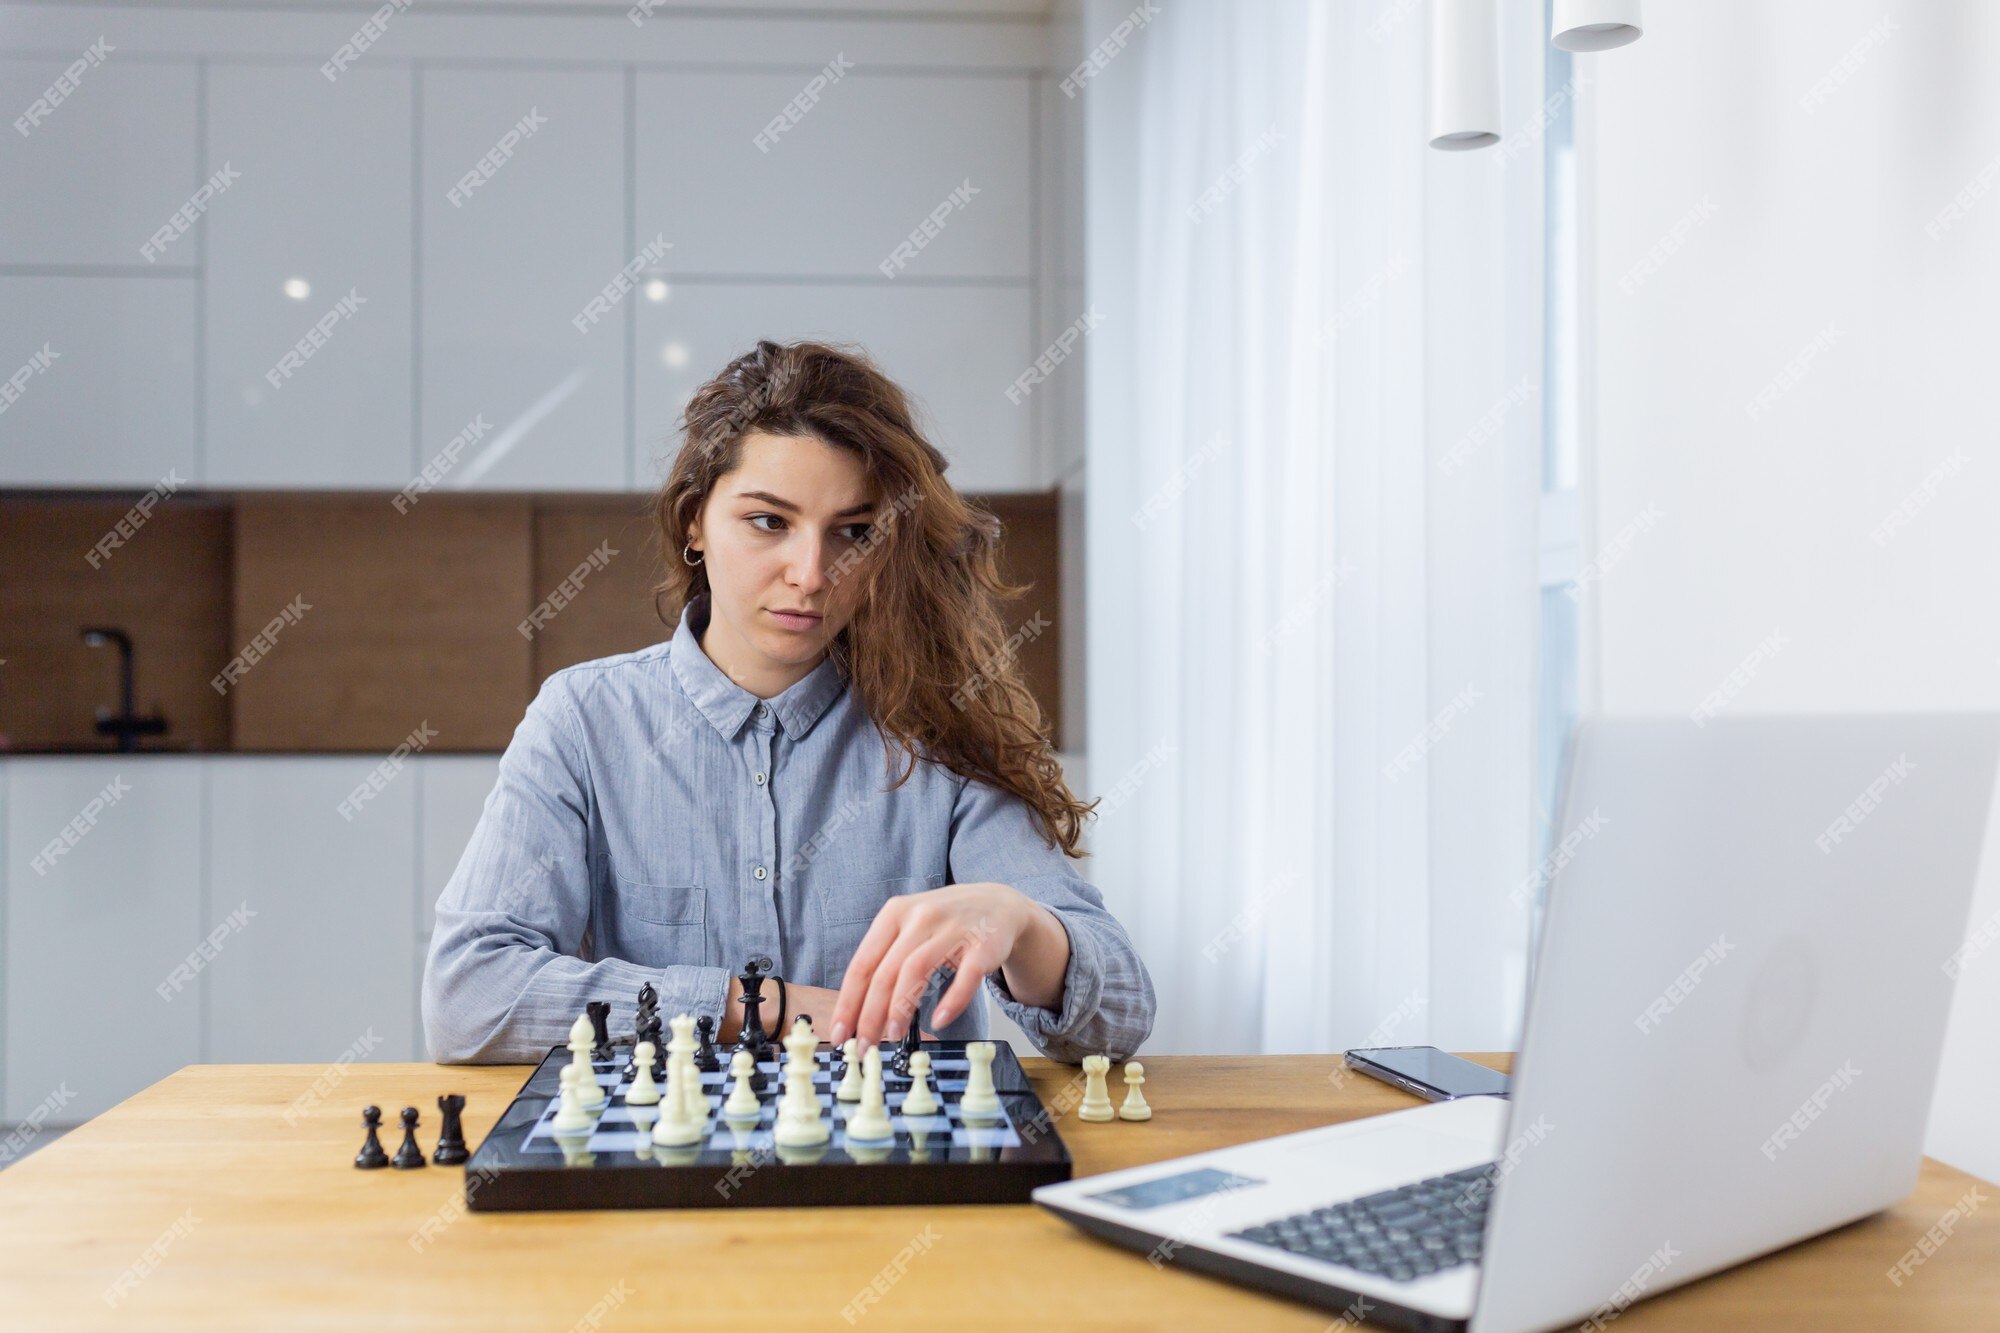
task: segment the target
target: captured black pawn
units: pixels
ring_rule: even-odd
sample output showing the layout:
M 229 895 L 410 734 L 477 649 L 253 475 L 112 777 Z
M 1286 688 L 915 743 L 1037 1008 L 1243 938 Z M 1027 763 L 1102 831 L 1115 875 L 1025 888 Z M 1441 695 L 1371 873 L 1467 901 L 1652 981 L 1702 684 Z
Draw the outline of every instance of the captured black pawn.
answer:
M 400 1114 L 404 1132 L 404 1139 L 392 1161 L 393 1166 L 400 1169 L 426 1166 L 426 1160 L 417 1144 L 415 1133 L 420 1115 L 415 1107 L 405 1107 Z
M 381 1123 L 382 1113 L 379 1107 L 371 1105 L 365 1107 L 362 1113 L 367 1132 L 364 1144 L 354 1160 L 356 1168 L 370 1169 L 386 1167 L 389 1163 L 389 1159 L 379 1140 L 379 1128 Z
M 468 1156 L 461 1123 L 461 1114 L 466 1098 L 460 1094 L 440 1095 L 437 1099 L 442 1118 L 438 1142 L 432 1160 L 441 1165 L 456 1165 L 465 1162 Z

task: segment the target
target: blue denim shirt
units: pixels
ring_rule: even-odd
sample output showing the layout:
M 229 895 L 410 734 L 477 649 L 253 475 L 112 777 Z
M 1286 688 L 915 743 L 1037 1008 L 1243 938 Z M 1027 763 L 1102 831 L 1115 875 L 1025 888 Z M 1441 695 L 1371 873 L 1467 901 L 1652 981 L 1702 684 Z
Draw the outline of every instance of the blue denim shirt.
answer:
M 1067 930 L 1071 948 L 1060 1013 L 1018 1003 L 996 970 L 983 985 L 1047 1056 L 1071 1062 L 1101 1051 L 1119 1061 L 1136 1052 L 1150 1031 L 1156 1007 L 1151 981 L 1128 936 L 1062 850 L 1047 846 L 1019 797 L 925 761 L 893 792 L 882 737 L 831 658 L 768 702 L 734 684 L 698 646 L 709 604 L 691 600 L 672 639 L 657 646 L 564 669 L 545 681 L 509 744 L 469 845 L 440 898 L 421 991 L 426 1043 L 437 1062 L 528 1062 L 564 1041 L 588 1000 L 610 1001 L 613 1034 L 631 1030 L 639 987 L 653 983 L 664 1013 L 721 1016 L 729 977 L 754 955 L 768 955 L 785 980 L 834 988 L 879 908 L 891 897 L 963 882 L 1004 882 L 1051 909 Z M 961 1039 L 986 1035 L 986 1007 L 977 1001 L 937 1035 Z M 941 989 L 935 981 L 919 1013 L 927 1016 Z M 823 1032 L 832 1014 L 813 1016 Z

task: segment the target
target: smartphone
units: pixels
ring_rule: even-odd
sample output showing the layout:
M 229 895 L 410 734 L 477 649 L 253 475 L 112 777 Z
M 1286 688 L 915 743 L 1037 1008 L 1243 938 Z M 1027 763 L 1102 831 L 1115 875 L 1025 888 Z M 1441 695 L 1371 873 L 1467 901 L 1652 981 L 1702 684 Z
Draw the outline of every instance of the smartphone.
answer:
M 1430 1046 L 1358 1049 L 1345 1052 L 1347 1066 L 1430 1101 L 1442 1101 L 1471 1096 L 1508 1096 L 1509 1080 L 1504 1074 Z

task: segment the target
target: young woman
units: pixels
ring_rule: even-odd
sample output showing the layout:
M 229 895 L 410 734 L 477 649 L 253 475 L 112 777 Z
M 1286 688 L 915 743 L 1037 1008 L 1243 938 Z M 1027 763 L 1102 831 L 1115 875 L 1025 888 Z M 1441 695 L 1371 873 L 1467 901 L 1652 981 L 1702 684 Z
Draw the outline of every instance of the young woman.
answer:
M 910 1022 L 947 1039 L 986 1035 L 980 982 L 1047 1055 L 1072 1062 L 1099 1051 L 1121 1060 L 1138 1050 L 1154 1022 L 1153 986 L 1126 933 L 1072 865 L 1088 806 L 1070 793 L 1012 657 L 997 601 L 1023 592 L 998 577 L 999 524 L 945 481 L 946 459 L 917 432 L 904 393 L 863 357 L 821 344 L 765 342 L 696 391 L 684 413 L 685 442 L 654 507 L 669 574 L 658 593 L 684 609 L 668 643 L 562 670 L 544 682 L 502 758 L 498 782 L 439 905 L 421 996 L 428 1047 L 439 1062 L 523 1062 L 564 1041 L 588 1000 L 610 1001 L 614 1032 L 631 1028 L 639 988 L 654 985 L 662 1014 L 708 1015 L 734 1041 L 743 1018 L 735 972 L 754 956 L 769 959 L 789 1014 L 810 1013 L 823 1039 L 899 1040 Z M 766 982 L 762 1022 L 773 1027 L 779 987 Z

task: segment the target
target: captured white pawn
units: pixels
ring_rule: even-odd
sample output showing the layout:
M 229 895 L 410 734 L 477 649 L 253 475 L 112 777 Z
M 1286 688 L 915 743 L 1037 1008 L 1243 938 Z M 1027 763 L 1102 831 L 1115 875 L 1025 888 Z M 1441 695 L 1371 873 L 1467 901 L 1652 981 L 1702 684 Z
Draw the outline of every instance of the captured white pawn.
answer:
M 1001 1110 L 992 1075 L 992 1065 L 996 1055 L 995 1043 L 988 1041 L 974 1041 L 967 1044 L 966 1051 L 969 1067 L 967 1084 L 959 1103 L 961 1117 L 967 1120 L 991 1120 L 999 1117 Z
M 590 1129 L 593 1123 L 593 1118 L 583 1104 L 580 1093 L 579 1067 L 573 1063 L 562 1067 L 559 1076 L 561 1087 L 559 1109 L 552 1123 L 552 1129 L 559 1134 L 573 1133 Z
M 893 1126 L 887 1114 L 879 1045 L 871 1046 L 866 1053 L 862 1095 L 858 1109 L 851 1115 L 846 1124 L 846 1137 L 851 1140 L 876 1141 L 892 1139 L 894 1134 Z
M 1086 1076 L 1085 1092 L 1077 1113 L 1081 1120 L 1093 1122 L 1105 1122 L 1114 1119 L 1114 1110 L 1109 1096 L 1107 1079 L 1110 1062 L 1107 1055 L 1098 1054 L 1085 1056 L 1081 1063 Z
M 863 1087 L 861 1061 L 858 1055 L 858 1039 L 848 1038 L 843 1045 L 844 1074 L 836 1092 L 836 1099 L 841 1102 L 857 1102 L 861 1099 Z
M 1143 1065 L 1137 1061 L 1131 1061 L 1124 1066 L 1124 1078 L 1127 1090 L 1125 1098 L 1118 1111 L 1118 1117 L 1128 1121 L 1145 1121 L 1151 1119 L 1152 1109 L 1141 1092 L 1145 1079 Z
M 730 1071 L 734 1084 L 723 1105 L 722 1114 L 727 1119 L 737 1121 L 754 1121 L 760 1114 L 760 1102 L 752 1086 L 755 1069 L 755 1059 L 748 1051 L 738 1050 L 731 1058 Z
M 939 1111 L 939 1105 L 929 1086 L 928 1078 L 930 1073 L 931 1059 L 929 1054 L 920 1050 L 910 1057 L 911 1087 L 901 1106 L 901 1113 L 905 1116 L 934 1116 Z
M 656 1105 L 661 1099 L 661 1093 L 652 1075 L 652 1065 L 657 1052 L 651 1041 L 640 1041 L 635 1048 L 634 1059 L 638 1070 L 631 1088 L 626 1092 L 625 1100 L 628 1105 Z

